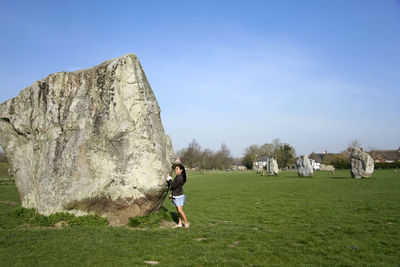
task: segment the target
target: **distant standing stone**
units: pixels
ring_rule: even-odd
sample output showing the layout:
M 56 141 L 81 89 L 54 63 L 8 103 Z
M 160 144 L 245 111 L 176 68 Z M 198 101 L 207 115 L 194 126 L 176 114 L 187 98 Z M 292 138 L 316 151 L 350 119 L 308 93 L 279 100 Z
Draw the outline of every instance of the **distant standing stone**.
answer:
M 273 158 L 269 157 L 266 162 L 266 168 L 268 175 L 278 175 L 279 169 L 278 170 L 278 165 L 277 161 Z
M 351 174 L 353 178 L 357 178 L 358 179 L 360 178 L 371 177 L 373 173 L 374 169 L 374 162 L 371 156 L 365 152 L 362 151 L 357 149 L 353 148 L 351 154 L 350 160 L 351 168 Z
M 302 155 L 296 162 L 296 164 L 298 171 L 298 175 L 301 176 L 313 176 L 313 169 L 311 163 L 309 159 L 306 155 Z
M 255 169 L 257 173 L 263 173 L 264 171 L 264 167 L 262 163 L 261 162 L 257 162 L 253 164 L 253 169 Z

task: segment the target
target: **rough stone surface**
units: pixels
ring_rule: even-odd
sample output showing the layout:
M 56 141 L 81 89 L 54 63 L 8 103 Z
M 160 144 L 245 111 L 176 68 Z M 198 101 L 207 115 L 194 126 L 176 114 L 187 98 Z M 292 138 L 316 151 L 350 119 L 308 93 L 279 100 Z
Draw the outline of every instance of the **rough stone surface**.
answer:
M 268 157 L 266 161 L 266 167 L 265 165 L 268 175 L 278 175 L 279 171 L 278 164 L 276 160 L 274 158 Z
M 371 177 L 373 173 L 374 169 L 374 162 L 371 156 L 365 152 L 353 148 L 351 154 L 350 160 L 351 168 L 351 174 L 353 178 L 360 178 Z
M 310 160 L 306 155 L 302 155 L 296 162 L 296 164 L 298 171 L 298 175 L 301 176 L 313 176 L 313 169 Z
M 131 53 L 122 57 L 107 61 L 93 68 L 72 72 L 63 72 L 52 74 L 21 91 L 18 96 L 5 102 L 0 105 L 0 144 L 3 148 L 10 163 L 22 204 L 25 208 L 36 208 L 39 213 L 47 215 L 57 212 L 69 212 L 79 215 L 95 213 L 107 217 L 112 224 L 123 224 L 128 222 L 128 218 L 138 215 L 144 215 L 160 207 L 165 195 L 165 174 L 169 170 L 174 157 L 170 139 L 164 132 L 160 117 L 160 110 L 154 94 L 136 56 Z
M 264 173 L 264 168 L 263 164 L 259 162 L 255 162 L 254 164 L 253 162 L 253 169 L 257 171 L 257 173 Z

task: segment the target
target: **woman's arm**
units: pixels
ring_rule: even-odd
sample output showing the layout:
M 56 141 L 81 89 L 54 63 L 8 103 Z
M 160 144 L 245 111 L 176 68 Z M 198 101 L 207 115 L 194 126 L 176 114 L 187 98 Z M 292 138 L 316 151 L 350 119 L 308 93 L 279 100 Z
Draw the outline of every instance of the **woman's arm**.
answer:
M 183 185 L 183 178 L 180 174 L 179 176 L 175 177 L 175 179 L 171 180 L 167 180 L 167 182 L 171 187 L 172 191 L 173 190 L 182 185 Z

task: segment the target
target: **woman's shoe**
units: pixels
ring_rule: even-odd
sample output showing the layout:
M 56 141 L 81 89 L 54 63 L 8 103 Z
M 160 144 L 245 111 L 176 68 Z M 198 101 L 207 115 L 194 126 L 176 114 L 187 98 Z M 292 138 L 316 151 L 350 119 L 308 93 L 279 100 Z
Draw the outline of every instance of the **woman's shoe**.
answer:
M 185 228 L 189 228 L 190 224 L 191 223 L 188 223 L 184 225 Z
M 177 224 L 172 228 L 180 228 L 184 226 L 181 224 Z

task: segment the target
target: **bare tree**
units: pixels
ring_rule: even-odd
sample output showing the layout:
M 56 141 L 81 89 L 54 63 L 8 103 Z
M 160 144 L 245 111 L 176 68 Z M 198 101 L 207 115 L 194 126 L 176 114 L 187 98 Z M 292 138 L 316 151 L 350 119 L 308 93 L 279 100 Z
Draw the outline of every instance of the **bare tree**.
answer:
M 353 148 L 360 149 L 361 147 L 361 142 L 357 139 L 353 139 L 355 140 L 351 140 L 348 145 L 348 148 Z
M 200 161 L 199 167 L 202 169 L 210 169 L 214 168 L 214 155 L 213 151 L 209 149 L 204 149 L 206 150 L 202 151 Z
M 275 154 L 275 149 L 273 144 L 265 143 L 265 144 L 259 147 L 259 155 L 262 157 L 273 157 Z
M 245 149 L 245 154 L 248 154 L 254 156 L 254 157 L 259 154 L 259 149 L 258 145 L 252 144 L 254 145 L 252 145 Z
M 232 164 L 232 160 L 231 153 L 229 149 L 225 143 L 221 144 L 221 148 L 216 153 L 209 149 L 202 150 L 198 142 L 194 138 L 187 148 L 184 148 L 177 152 L 177 154 L 180 158 L 183 164 L 190 168 L 197 167 L 204 169 L 223 169 L 230 168 Z
M 276 159 L 278 155 L 278 151 L 279 149 L 282 145 L 282 144 L 279 138 L 275 138 L 272 142 L 273 147 L 274 151 L 274 156 Z
M 193 139 L 191 143 L 188 146 L 188 148 L 183 149 L 178 152 L 178 156 L 180 157 L 182 162 L 190 168 L 197 167 L 198 167 L 201 157 L 201 148 L 198 142 L 194 139 Z
M 225 143 L 222 143 L 221 146 L 220 150 L 216 152 L 215 156 L 215 160 L 217 164 L 217 166 L 215 166 L 219 169 L 224 169 L 229 168 L 232 164 L 232 160 L 231 153 L 229 149 Z

